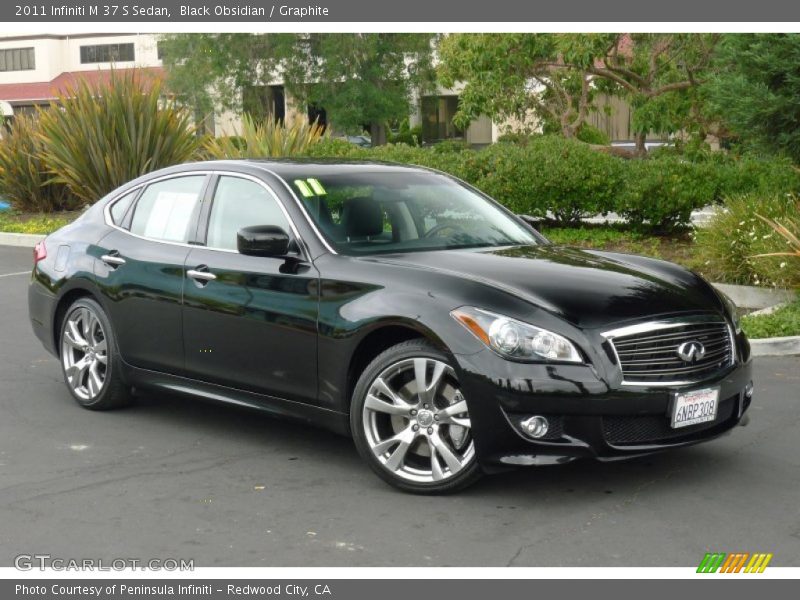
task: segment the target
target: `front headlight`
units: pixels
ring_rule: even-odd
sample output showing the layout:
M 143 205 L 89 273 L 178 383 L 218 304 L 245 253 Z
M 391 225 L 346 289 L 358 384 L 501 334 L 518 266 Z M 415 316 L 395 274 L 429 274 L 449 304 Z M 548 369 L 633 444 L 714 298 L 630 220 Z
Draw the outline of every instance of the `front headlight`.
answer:
M 734 302 L 725 294 L 718 290 L 717 292 L 725 305 L 730 318 L 734 326 L 735 331 L 738 335 L 741 331 L 741 326 L 740 319 L 738 315 L 738 311 L 736 306 Z
M 582 362 L 581 355 L 572 343 L 560 335 L 515 319 L 473 307 L 462 307 L 450 312 L 454 318 L 486 345 L 503 357 L 523 361 L 533 361 L 548 360 L 574 362 Z

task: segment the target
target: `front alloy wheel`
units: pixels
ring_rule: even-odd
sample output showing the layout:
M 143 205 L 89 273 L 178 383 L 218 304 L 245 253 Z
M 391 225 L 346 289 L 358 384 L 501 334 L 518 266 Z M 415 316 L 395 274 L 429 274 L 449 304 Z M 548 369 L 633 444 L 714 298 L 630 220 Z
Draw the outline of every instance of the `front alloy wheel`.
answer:
M 420 493 L 438 493 L 456 490 L 472 482 L 479 474 L 467 405 L 455 374 L 446 357 L 426 342 L 415 340 L 391 348 L 378 357 L 365 371 L 357 385 L 353 408 L 356 414 L 351 414 L 355 439 L 360 452 L 381 477 L 399 488 Z

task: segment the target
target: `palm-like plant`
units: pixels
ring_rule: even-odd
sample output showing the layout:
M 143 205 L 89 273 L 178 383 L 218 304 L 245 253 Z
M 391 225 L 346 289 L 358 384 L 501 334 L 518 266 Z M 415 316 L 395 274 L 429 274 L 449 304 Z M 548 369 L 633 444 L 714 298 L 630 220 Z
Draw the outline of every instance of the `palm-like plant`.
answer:
M 22 114 L 16 116 L 8 131 L 0 141 L 0 194 L 8 200 L 14 209 L 22 211 L 48 212 L 76 208 L 76 198 L 70 194 L 63 183 L 49 181 L 50 177 L 42 161 L 43 145 L 37 134 L 38 128 L 37 121 L 33 117 Z
M 198 146 L 190 113 L 165 98 L 160 80 L 136 69 L 126 72 L 113 71 L 108 82 L 94 85 L 82 80 L 58 98 L 56 103 L 40 115 L 40 135 L 43 147 L 43 162 L 55 181 L 65 184 L 76 196 L 92 202 L 133 178 L 154 170 L 190 160 L 196 153 Z
M 209 157 L 221 159 L 287 157 L 304 154 L 310 146 L 322 140 L 325 135 L 325 127 L 315 122 L 310 124 L 304 120 L 298 119 L 291 125 L 287 126 L 272 119 L 268 119 L 260 123 L 253 120 L 249 115 L 245 114 L 242 121 L 241 134 L 236 137 L 209 138 L 203 148 Z

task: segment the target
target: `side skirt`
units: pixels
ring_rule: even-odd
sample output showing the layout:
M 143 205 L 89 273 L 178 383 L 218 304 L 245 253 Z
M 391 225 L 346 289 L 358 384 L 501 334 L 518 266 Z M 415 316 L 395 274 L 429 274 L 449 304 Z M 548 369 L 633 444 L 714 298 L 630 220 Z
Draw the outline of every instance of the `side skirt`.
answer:
M 134 367 L 125 363 L 125 379 L 131 386 L 143 389 L 159 390 L 216 402 L 231 404 L 256 410 L 329 430 L 350 437 L 349 419 L 347 414 L 295 401 L 255 393 L 165 373 Z

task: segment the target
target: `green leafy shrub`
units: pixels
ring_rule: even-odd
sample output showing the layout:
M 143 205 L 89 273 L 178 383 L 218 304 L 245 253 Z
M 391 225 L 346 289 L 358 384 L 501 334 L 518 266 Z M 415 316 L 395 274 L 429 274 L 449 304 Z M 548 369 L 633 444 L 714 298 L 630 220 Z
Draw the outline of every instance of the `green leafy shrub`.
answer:
M 371 149 L 362 148 L 343 139 L 326 137 L 322 139 L 317 143 L 307 148 L 303 154 L 308 157 L 315 158 L 331 158 L 354 159 L 367 159 Z
M 758 193 L 762 194 L 781 193 L 800 193 L 800 171 L 787 160 L 775 158 L 767 159 L 751 156 L 747 156 L 740 158 L 718 158 L 716 171 L 719 182 L 719 192 L 718 196 L 722 199 L 732 195 L 744 193 Z
M 51 181 L 51 175 L 47 172 L 42 160 L 43 142 L 38 133 L 38 122 L 32 116 L 18 115 L 0 142 L 0 195 L 9 201 L 14 210 L 26 212 L 51 212 L 75 208 L 78 202 L 63 183 Z
M 714 202 L 717 195 L 718 179 L 708 174 L 714 169 L 703 164 L 689 162 L 679 157 L 666 155 L 660 158 L 628 161 L 626 165 L 626 180 L 623 193 L 619 196 L 618 211 L 635 228 L 647 227 L 660 232 L 670 231 L 689 224 L 692 211 Z
M 772 313 L 764 315 L 747 315 L 742 318 L 742 327 L 748 337 L 753 339 L 773 337 L 793 336 L 800 335 L 800 301 L 796 301 L 779 308 Z
M 242 119 L 241 134 L 237 136 L 211 138 L 204 144 L 204 150 L 209 157 L 220 159 L 283 157 L 295 156 L 307 153 L 309 147 L 319 142 L 324 136 L 324 127 L 316 123 L 310 124 L 303 119 L 296 119 L 292 125 L 287 126 L 272 119 L 259 122 L 254 121 L 249 114 L 245 114 Z
M 578 140 L 589 144 L 607 146 L 611 144 L 611 140 L 607 134 L 599 129 L 585 122 L 580 128 L 577 135 Z
M 387 141 L 392 144 L 406 144 L 412 146 L 420 146 L 422 139 L 422 126 L 418 125 L 412 127 L 408 119 L 404 119 L 400 124 L 396 132 L 389 132 L 387 136 Z
M 756 255 L 791 251 L 788 241 L 779 235 L 768 223 L 756 215 L 781 222 L 798 216 L 800 209 L 797 199 L 793 195 L 781 194 L 762 195 L 758 194 L 741 194 L 727 199 L 722 210 L 717 213 L 708 226 L 696 231 L 696 249 L 702 273 L 713 280 L 750 285 L 769 285 L 783 287 L 795 287 L 800 285 L 800 262 L 784 256 L 760 256 Z
M 468 157 L 465 170 L 471 182 L 516 212 L 543 218 L 549 210 L 559 223 L 576 223 L 580 218 L 598 213 L 605 214 L 611 210 L 622 190 L 624 165 L 621 159 L 597 152 L 584 143 L 555 136 L 538 136 L 530 139 L 526 146 L 503 143 L 496 144 Z
M 74 195 L 86 201 L 93 202 L 122 184 L 148 172 L 190 160 L 198 150 L 198 141 L 194 134 L 191 115 L 174 104 L 164 100 L 162 86 L 159 79 L 148 77 L 138 70 L 126 73 L 114 72 L 108 82 L 92 85 L 83 80 L 58 98 L 58 105 L 42 113 L 40 119 L 40 138 L 42 142 L 42 159 L 46 169 L 53 173 L 55 181 L 65 184 Z

